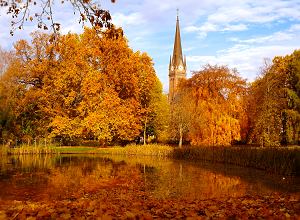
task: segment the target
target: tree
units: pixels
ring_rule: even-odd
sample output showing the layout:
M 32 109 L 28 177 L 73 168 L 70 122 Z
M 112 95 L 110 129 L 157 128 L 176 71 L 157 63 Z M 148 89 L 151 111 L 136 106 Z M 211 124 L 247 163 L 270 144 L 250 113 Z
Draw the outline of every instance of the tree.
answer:
M 1 48 L 1 45 L 0 48 L 0 75 L 2 75 L 5 71 L 11 61 L 13 57 L 13 53 L 11 51 L 7 51 Z
M 240 140 L 241 126 L 243 116 L 242 98 L 246 90 L 246 84 L 244 80 L 240 78 L 235 70 L 230 70 L 224 66 L 214 66 L 206 65 L 202 71 L 196 72 L 193 73 L 193 77 L 180 84 L 178 96 L 180 97 L 176 108 L 180 109 L 178 115 L 180 116 L 177 120 L 179 124 L 179 134 L 186 129 L 188 138 L 191 142 L 192 145 L 229 145 L 235 141 Z
M 15 110 L 18 103 L 19 96 L 20 97 L 21 97 L 24 91 L 24 87 L 18 83 L 18 82 L 14 76 L 13 71 L 7 71 L 2 75 L 0 75 L 0 138 L 1 138 L 6 141 L 11 140 L 13 140 L 20 130 L 18 126 L 16 126 L 16 121 Z
M 35 39 L 31 47 L 26 41 L 19 41 L 15 46 L 16 49 L 14 58 L 3 75 L 3 91 L 0 92 L 3 94 L 3 101 L 9 104 L 9 114 L 13 117 L 14 125 L 11 124 L 6 126 L 7 131 L 15 130 L 12 135 L 19 137 L 26 137 L 24 136 L 35 137 L 41 135 L 45 132 L 47 122 L 47 119 L 39 107 L 39 103 L 42 98 L 41 89 L 44 83 L 43 80 L 49 66 L 46 58 L 45 47 L 49 44 L 46 35 L 36 33 L 34 36 Z
M 11 113 L 13 106 L 14 101 L 9 102 L 8 98 L 11 93 L 13 93 L 12 89 L 15 82 L 11 81 L 6 81 L 6 79 L 3 75 L 13 58 L 13 53 L 10 51 L 6 51 L 0 47 L 0 140 L 4 138 L 9 140 L 8 133 L 5 128 L 12 127 L 13 121 L 13 116 Z
M 17 28 L 22 30 L 24 23 L 28 21 L 33 22 L 37 22 L 37 27 L 41 29 L 47 30 L 52 27 L 53 32 L 57 34 L 60 29 L 61 24 L 56 22 L 54 16 L 54 5 L 55 1 L 47 0 L 46 1 L 28 0 L 13 1 L 7 0 L 0 0 L 0 8 L 7 8 L 7 13 L 10 14 L 12 19 L 11 24 L 12 28 L 10 34 L 11 32 L 11 36 Z M 110 13 L 106 10 L 102 9 L 100 5 L 94 1 L 90 0 L 74 0 L 68 1 L 69 0 L 59 2 L 63 5 L 70 4 L 74 11 L 74 14 L 79 12 L 79 23 L 90 22 L 91 25 L 97 29 L 104 27 L 108 28 L 112 28 Z M 115 0 L 111 0 L 111 2 L 115 2 Z
M 284 66 L 284 61 L 278 57 L 273 60 L 276 64 L 268 64 L 263 68 L 262 75 L 261 79 L 258 79 L 252 87 L 254 91 L 254 96 L 258 103 L 256 103 L 255 123 L 253 133 L 254 136 L 257 136 L 254 139 L 263 146 L 278 145 L 280 144 L 281 137 L 282 123 L 281 119 L 282 115 L 282 111 L 285 107 L 286 104 L 285 91 L 287 76 Z
M 191 103 L 189 89 L 191 89 L 186 86 L 186 79 L 181 79 L 178 85 L 178 89 L 176 93 L 174 98 L 170 104 L 170 127 L 169 125 L 170 132 L 169 132 L 171 137 L 169 138 L 173 141 L 178 141 L 178 147 L 181 148 L 183 143 L 183 141 L 188 139 L 187 136 L 189 128 L 189 125 L 191 121 L 192 113 Z
M 148 99 L 149 99 L 147 103 L 144 107 L 145 111 L 143 113 L 143 120 L 144 124 L 143 131 L 143 140 L 145 145 L 147 141 L 151 136 L 152 140 L 156 139 L 156 141 L 163 142 L 168 142 L 168 128 L 170 115 L 169 114 L 169 106 L 168 102 L 167 97 L 162 91 L 162 85 L 160 81 L 156 78 L 152 88 L 148 91 L 150 95 L 148 95 Z
M 261 75 L 251 86 L 252 106 L 250 117 L 251 119 L 251 142 L 258 143 L 262 146 L 271 146 L 283 144 L 296 143 L 298 142 L 300 116 L 299 111 L 300 103 L 298 86 L 299 82 L 299 51 L 294 51 L 293 54 L 282 57 L 275 57 L 271 63 L 267 63 L 263 69 Z
M 33 34 L 33 39 L 31 43 L 21 40 L 15 45 L 16 51 L 16 58 L 5 75 L 10 80 L 15 79 L 16 84 L 12 88 L 22 87 L 22 96 L 12 95 L 11 99 L 16 98 L 19 103 L 15 109 L 14 115 L 19 123 L 21 130 L 18 136 L 28 135 L 35 137 L 43 137 L 47 136 L 61 138 L 66 141 L 72 141 L 80 139 L 97 139 L 101 144 L 129 142 L 135 139 L 142 130 L 145 118 L 149 118 L 153 111 L 150 104 L 155 88 L 155 83 L 160 83 L 156 77 L 152 62 L 147 54 L 133 51 L 129 48 L 126 40 L 123 36 L 121 30 L 112 29 L 99 33 L 92 29 L 86 29 L 82 35 L 70 34 L 59 37 L 55 43 L 49 42 L 50 35 L 38 33 Z
M 289 87 L 288 87 L 286 92 L 287 102 L 287 109 L 283 113 L 283 120 L 286 133 L 285 132 L 286 138 L 286 143 L 297 144 L 299 143 L 300 127 L 300 50 L 295 50 L 289 57 L 289 63 L 287 64 L 288 74 L 288 83 Z

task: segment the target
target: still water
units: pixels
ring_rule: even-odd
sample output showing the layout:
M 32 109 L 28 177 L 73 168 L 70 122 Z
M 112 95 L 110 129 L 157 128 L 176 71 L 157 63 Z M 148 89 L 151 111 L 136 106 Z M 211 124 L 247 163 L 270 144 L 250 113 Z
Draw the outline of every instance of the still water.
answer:
M 250 195 L 268 195 L 275 192 L 299 195 L 300 191 L 300 178 L 272 175 L 262 171 L 226 165 L 203 163 L 194 163 L 186 161 L 180 161 L 150 157 L 93 156 L 87 155 L 68 155 L 56 156 L 52 155 L 38 156 L 22 155 L 24 156 L 0 157 L 0 200 L 31 200 L 35 201 L 45 199 L 59 200 L 60 199 L 76 197 L 80 194 L 90 193 L 100 188 L 107 188 L 116 186 L 137 187 L 142 190 L 157 198 L 177 198 L 204 199 Z

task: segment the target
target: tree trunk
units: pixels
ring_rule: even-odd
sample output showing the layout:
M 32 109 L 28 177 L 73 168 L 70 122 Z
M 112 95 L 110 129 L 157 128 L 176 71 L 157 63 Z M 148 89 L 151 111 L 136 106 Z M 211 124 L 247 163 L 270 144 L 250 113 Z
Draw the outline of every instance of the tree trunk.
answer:
M 182 180 L 182 175 L 183 177 L 182 172 L 182 164 L 180 163 L 179 176 L 180 180 Z
M 144 130 L 143 139 L 144 143 L 142 144 L 146 145 L 146 135 L 147 121 L 147 117 L 144 124 Z
M 282 114 L 282 135 L 281 144 L 286 146 L 288 142 L 287 133 L 287 113 L 284 111 Z
M 183 147 L 182 146 L 183 136 L 183 131 L 182 124 L 180 124 L 179 127 L 179 133 L 180 137 L 179 142 L 179 148 Z

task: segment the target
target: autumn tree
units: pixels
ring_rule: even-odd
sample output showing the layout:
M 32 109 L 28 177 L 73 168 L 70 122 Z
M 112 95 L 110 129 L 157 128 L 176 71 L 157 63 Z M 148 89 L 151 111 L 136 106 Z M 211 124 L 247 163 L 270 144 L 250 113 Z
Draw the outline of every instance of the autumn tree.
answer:
M 144 123 L 144 118 L 149 116 L 154 110 L 150 108 L 151 96 L 158 80 L 155 74 L 152 61 L 147 54 L 133 51 L 128 47 L 127 40 L 123 37 L 122 30 L 111 29 L 100 34 L 92 29 L 86 29 L 82 35 L 72 34 L 63 35 L 54 44 L 49 41 L 50 35 L 35 33 L 32 42 L 20 41 L 15 45 L 17 57 L 5 75 L 12 74 L 8 79 L 16 78 L 16 86 L 21 86 L 23 90 L 21 97 L 18 97 L 19 106 L 15 109 L 15 115 L 22 131 L 19 135 L 29 134 L 34 137 L 43 137 L 47 136 L 61 138 L 66 141 L 72 141 L 80 139 L 97 140 L 103 144 L 112 143 L 120 143 L 131 141 L 141 133 Z
M 295 50 L 289 57 L 289 63 L 287 64 L 288 74 L 288 80 L 287 82 L 289 86 L 286 92 L 287 102 L 287 108 L 282 115 L 283 119 L 283 123 L 285 134 L 284 132 L 283 141 L 284 143 L 293 144 L 299 144 L 300 126 L 300 50 Z
M 184 140 L 188 140 L 187 136 L 191 121 L 192 121 L 192 103 L 190 99 L 190 97 L 189 88 L 185 86 L 186 82 L 183 78 L 179 83 L 178 87 L 179 87 L 172 102 L 170 104 L 170 124 L 169 128 L 170 132 L 170 138 L 173 142 L 178 140 L 178 147 L 181 148 Z
M 186 123 L 188 134 L 188 138 L 192 145 L 229 145 L 233 142 L 241 139 L 241 127 L 243 111 L 242 98 L 245 92 L 246 86 L 245 82 L 238 74 L 235 70 L 231 70 L 224 66 L 214 66 L 206 65 L 202 71 L 194 72 L 192 77 L 181 84 L 178 95 L 182 96 L 182 97 L 177 105 L 182 107 L 181 120 Z
M 293 54 L 282 57 L 275 57 L 272 62 L 266 64 L 259 78 L 251 86 L 252 98 L 252 107 L 250 116 L 252 125 L 251 136 L 251 142 L 258 143 L 262 146 L 271 146 L 283 144 L 296 143 L 298 142 L 299 126 L 299 102 L 299 95 L 300 95 L 298 87 L 299 81 L 299 51 L 295 51 Z
M 11 126 L 13 122 L 13 116 L 11 113 L 12 109 L 12 102 L 9 101 L 8 98 L 11 92 L 12 92 L 10 88 L 14 86 L 10 85 L 15 83 L 11 81 L 4 83 L 6 81 L 5 78 L 8 78 L 3 76 L 4 71 L 5 72 L 13 58 L 13 56 L 12 52 L 8 51 L 5 50 L 0 47 L 0 141 L 3 137 L 8 140 L 7 133 L 8 132 L 5 132 L 6 128 L 11 127 L 13 126 Z
M 47 119 L 41 110 L 39 104 L 42 98 L 42 87 L 44 83 L 43 79 L 46 74 L 49 67 L 47 54 L 45 51 L 47 46 L 49 44 L 47 35 L 35 33 L 32 45 L 30 45 L 25 41 L 21 40 L 15 44 L 16 51 L 15 52 L 15 56 L 8 67 L 3 76 L 2 85 L 3 90 L 1 92 L 3 98 L 2 100 L 8 103 L 10 115 L 13 115 L 14 127 L 11 124 L 6 127 L 6 131 L 15 130 L 11 134 L 18 137 L 32 137 L 41 136 L 47 129 Z
M 2 48 L 1 47 L 0 45 L 0 75 L 2 75 L 8 66 L 11 61 L 13 57 L 13 55 L 12 51 L 7 51 Z
M 0 76 L 0 137 L 3 141 L 7 141 L 12 140 L 15 138 L 15 134 L 19 134 L 19 126 L 16 126 L 16 123 L 15 108 L 17 105 L 19 97 L 22 96 L 22 95 L 24 91 L 24 87 L 18 83 L 18 82 L 11 72 L 6 72 L 5 74 L 1 75 Z
M 149 105 L 150 113 L 149 115 L 151 120 L 150 119 L 149 128 L 149 133 L 155 137 L 156 141 L 161 142 L 167 142 L 169 139 L 169 135 L 170 111 L 170 106 L 168 102 L 168 98 L 166 94 L 163 94 L 161 82 L 157 79 L 155 83 L 152 91 L 150 95 L 150 101 Z
M 152 137 L 152 141 L 155 140 L 161 142 L 167 142 L 169 137 L 168 132 L 169 121 L 170 117 L 169 104 L 167 99 L 167 95 L 163 94 L 162 88 L 162 84 L 157 77 L 154 83 L 152 88 L 149 92 L 148 98 L 149 100 L 145 106 L 143 114 L 143 120 L 144 124 L 143 133 L 143 141 L 145 145 L 150 136 Z
M 277 61 L 273 60 L 277 63 L 277 66 L 267 63 L 265 65 L 262 69 L 261 77 L 254 82 L 251 87 L 254 103 L 251 104 L 255 107 L 254 112 L 253 118 L 255 122 L 252 134 L 253 135 L 252 140 L 257 143 L 263 146 L 278 145 L 280 144 L 280 135 L 282 127 L 282 111 L 285 107 L 284 108 L 286 98 L 285 97 L 285 84 L 287 79 L 287 75 L 285 71 L 283 71 L 285 68 L 278 69 L 281 62 L 278 58 Z

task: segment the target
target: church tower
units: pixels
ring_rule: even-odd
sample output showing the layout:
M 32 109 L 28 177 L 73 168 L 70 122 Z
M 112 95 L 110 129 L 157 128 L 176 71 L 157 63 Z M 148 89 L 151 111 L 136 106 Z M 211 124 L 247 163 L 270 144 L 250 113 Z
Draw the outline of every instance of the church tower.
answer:
M 176 92 L 177 85 L 180 79 L 185 79 L 186 77 L 186 58 L 183 59 L 181 43 L 180 30 L 178 12 L 177 10 L 176 30 L 175 35 L 174 45 L 172 58 L 170 55 L 169 70 L 169 101 L 171 104 L 174 99 Z

